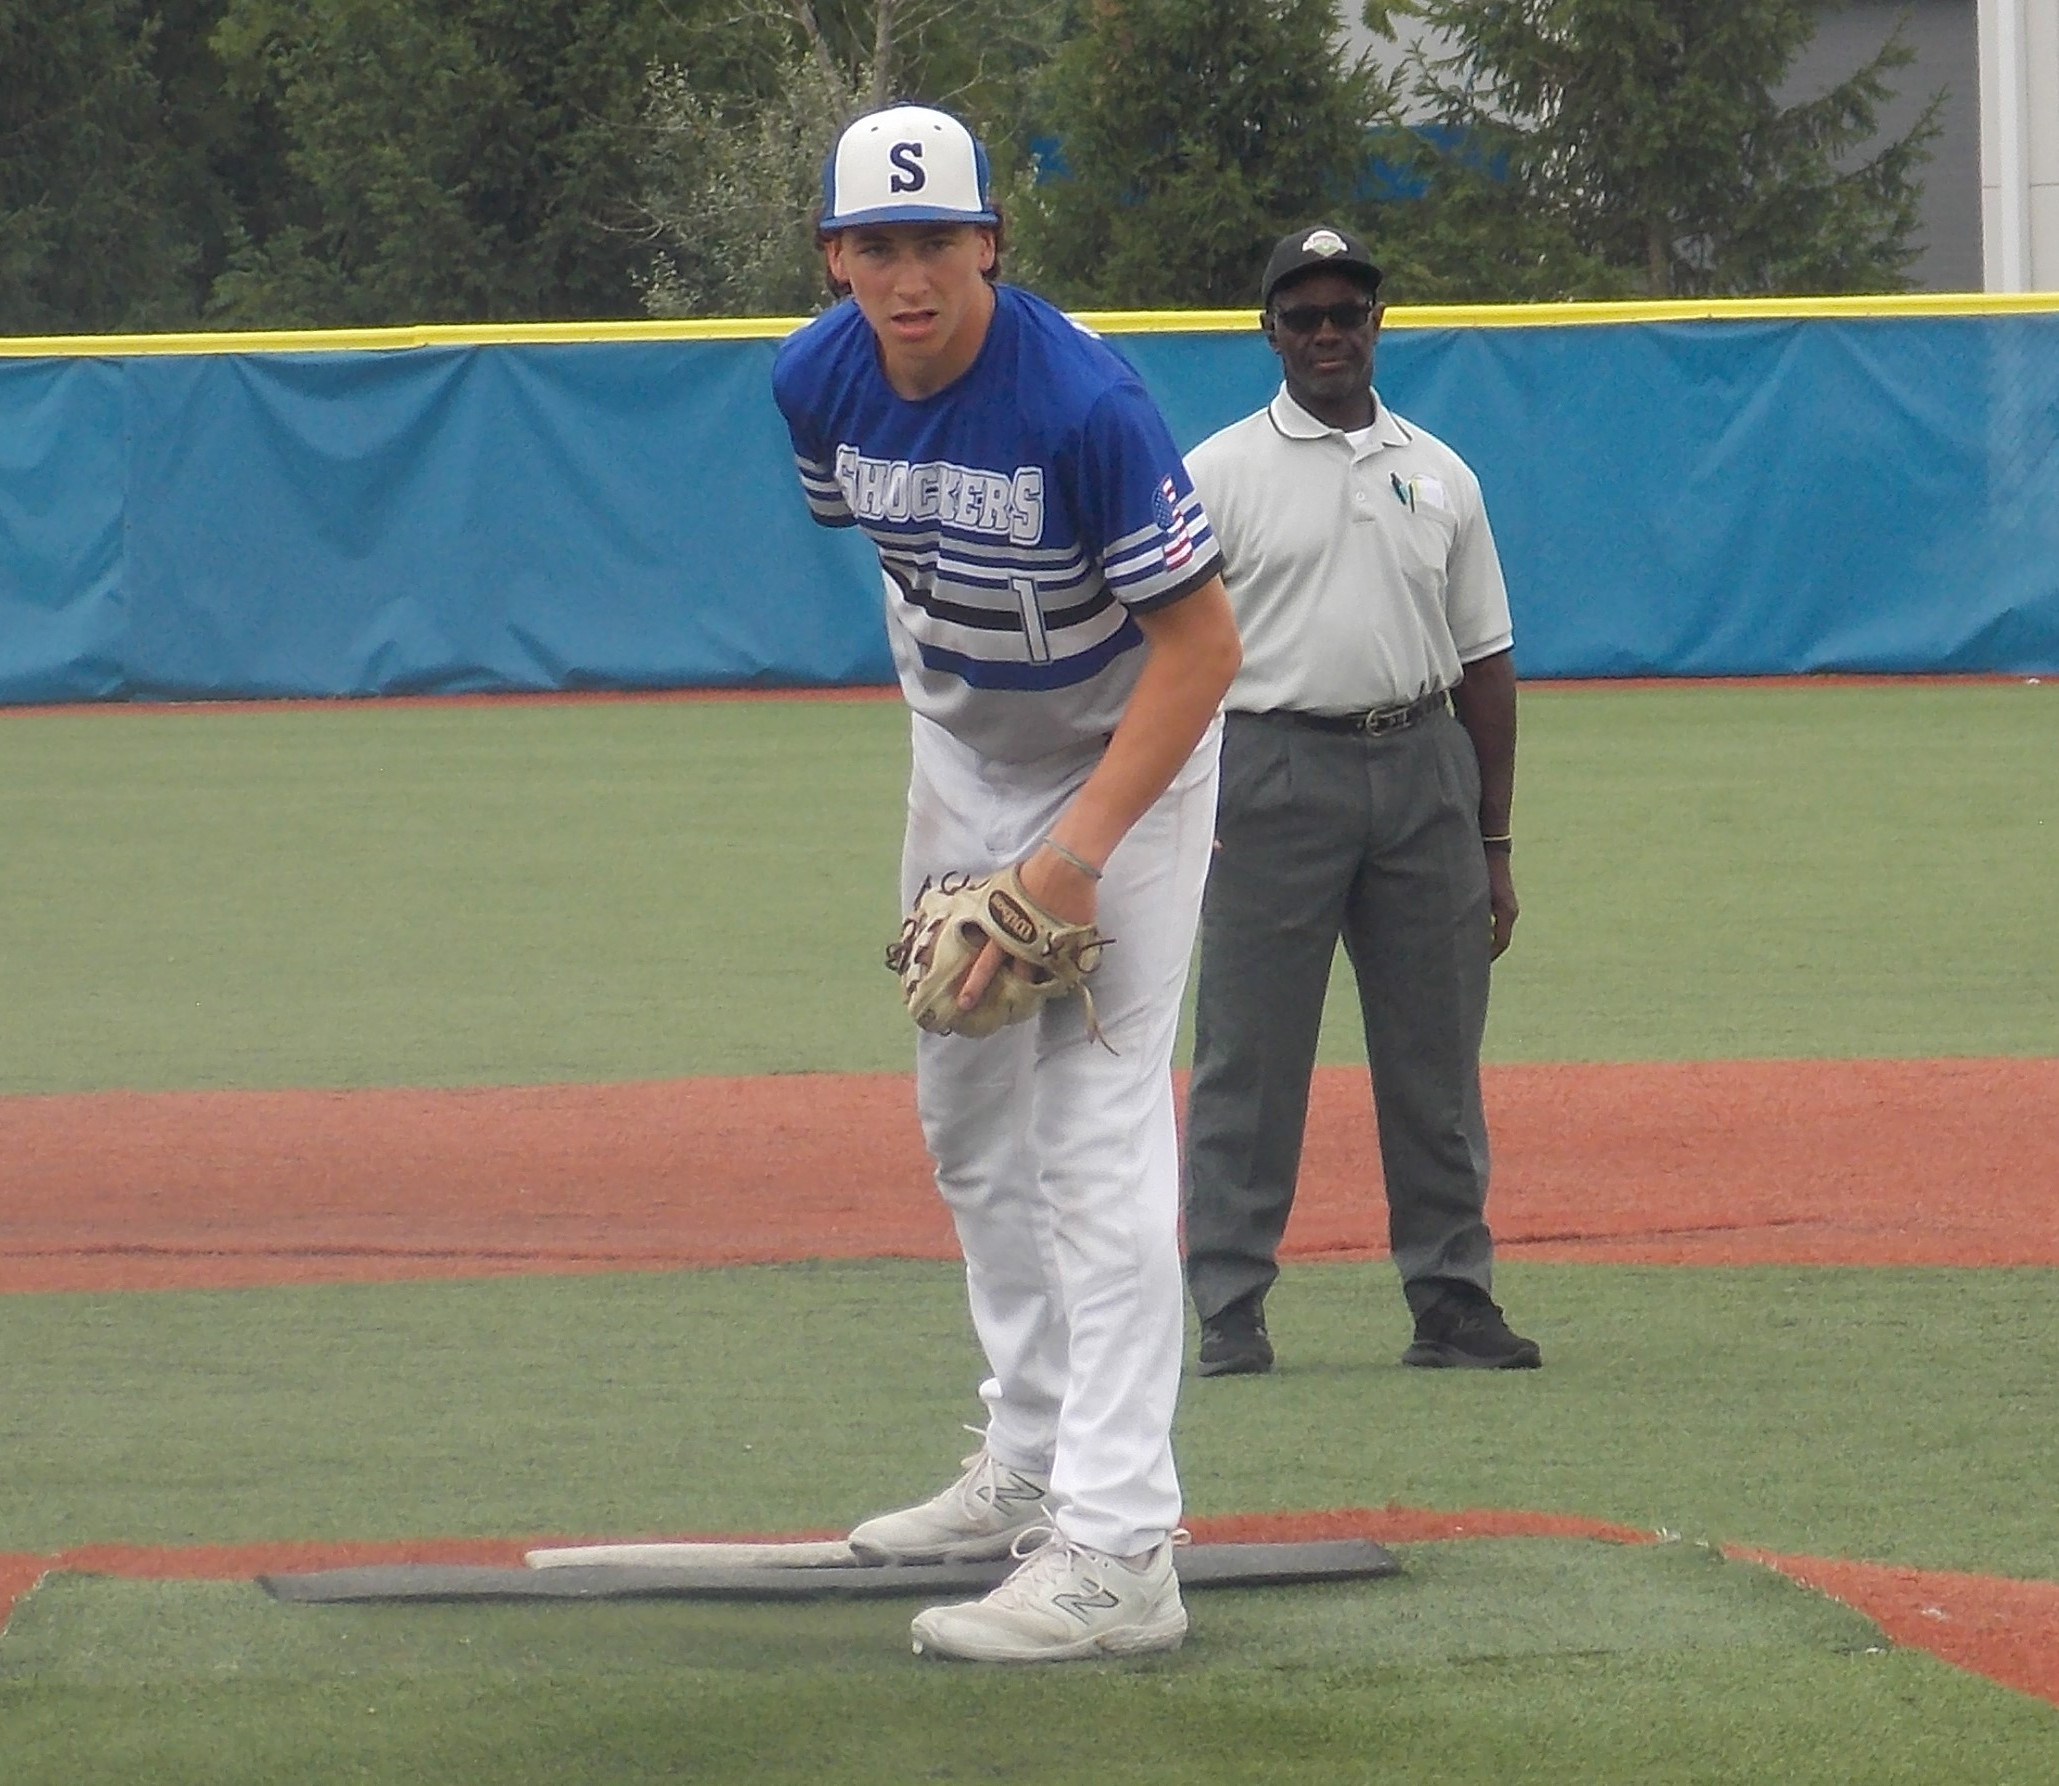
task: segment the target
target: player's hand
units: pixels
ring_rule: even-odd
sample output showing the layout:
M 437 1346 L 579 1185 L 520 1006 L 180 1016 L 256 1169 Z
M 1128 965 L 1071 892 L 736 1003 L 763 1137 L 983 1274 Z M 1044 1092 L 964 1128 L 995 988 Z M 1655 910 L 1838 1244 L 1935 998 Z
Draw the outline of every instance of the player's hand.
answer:
M 1094 880 L 1052 852 L 1039 846 L 1018 867 L 1024 891 L 1053 916 L 1071 923 L 1092 923 L 1097 915 L 1097 888 Z M 1011 957 L 997 944 L 989 941 L 962 980 L 956 1002 L 961 1010 L 972 1009 L 997 971 L 1018 971 Z
M 1490 959 L 1499 959 L 1509 946 L 1519 911 L 1519 905 L 1513 883 L 1511 863 L 1508 854 L 1490 852 L 1487 857 L 1493 935 Z

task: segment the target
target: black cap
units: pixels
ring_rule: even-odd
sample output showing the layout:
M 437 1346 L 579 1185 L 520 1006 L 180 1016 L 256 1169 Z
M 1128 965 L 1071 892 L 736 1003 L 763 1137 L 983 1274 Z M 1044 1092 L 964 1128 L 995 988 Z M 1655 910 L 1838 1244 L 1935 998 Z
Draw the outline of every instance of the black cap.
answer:
M 1262 285 L 1261 306 L 1269 307 L 1276 287 L 1300 273 L 1316 270 L 1339 270 L 1357 273 L 1371 287 L 1376 290 L 1383 276 L 1363 243 L 1350 233 L 1325 224 L 1294 231 L 1278 243 L 1267 262 Z

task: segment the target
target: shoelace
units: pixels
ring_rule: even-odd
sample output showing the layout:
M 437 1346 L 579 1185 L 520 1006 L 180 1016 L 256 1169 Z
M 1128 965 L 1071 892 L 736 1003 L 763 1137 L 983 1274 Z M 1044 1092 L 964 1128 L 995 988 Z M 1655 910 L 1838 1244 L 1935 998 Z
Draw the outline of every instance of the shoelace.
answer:
M 962 1474 L 956 1486 L 958 1500 L 967 1517 L 993 1513 L 998 1509 L 997 1474 L 1001 1466 L 983 1449 L 961 1460 Z
M 1048 1598 L 1042 1591 L 1046 1583 L 1074 1568 L 1089 1591 L 1098 1591 L 1106 1584 L 1101 1557 L 1067 1538 L 1052 1525 L 1040 1524 L 1025 1528 L 1011 1543 L 1010 1556 L 1020 1564 L 989 1597 L 999 1604 L 1020 1605 Z M 1177 1549 L 1192 1545 L 1192 1534 L 1181 1526 L 1169 1535 L 1169 1543 Z
M 998 1605 L 1021 1606 L 1048 1600 L 1047 1585 L 1065 1577 L 1077 1558 L 1080 1574 L 1091 1591 L 1098 1591 L 1102 1583 L 1081 1547 L 1068 1540 L 1052 1526 L 1040 1525 L 1027 1528 L 1011 1543 L 1010 1556 L 1021 1563 L 989 1597 Z
M 1026 1562 L 1034 1553 L 1053 1543 L 1064 1545 L 1068 1543 L 1052 1524 L 1041 1522 L 1027 1527 L 1011 1542 L 1009 1554 L 1013 1561 Z
M 964 1429 L 981 1439 L 981 1445 L 976 1451 L 960 1460 L 962 1474 L 956 1486 L 961 1504 L 969 1513 L 982 1508 L 991 1511 L 999 1508 L 998 1479 L 1003 1472 L 1012 1476 L 1022 1476 L 1022 1472 L 1000 1464 L 986 1447 L 984 1430 L 967 1424 Z
M 1010 1557 L 1018 1561 L 1025 1561 L 1037 1550 L 1055 1542 L 1076 1550 L 1084 1549 L 1064 1538 L 1054 1525 L 1046 1522 L 1040 1522 L 1024 1529 L 1011 1543 Z M 1191 1546 L 1194 1541 L 1190 1531 L 1182 1526 L 1174 1529 L 1168 1536 L 1169 1543 L 1177 1549 Z

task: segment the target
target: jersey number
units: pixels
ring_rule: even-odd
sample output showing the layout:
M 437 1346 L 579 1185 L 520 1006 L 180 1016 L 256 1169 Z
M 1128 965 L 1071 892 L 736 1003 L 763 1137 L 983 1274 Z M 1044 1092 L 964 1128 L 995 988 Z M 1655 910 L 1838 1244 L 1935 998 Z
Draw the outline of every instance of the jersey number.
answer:
M 926 174 L 921 164 L 922 145 L 919 141 L 898 143 L 891 149 L 888 159 L 897 171 L 890 177 L 889 190 L 895 193 L 920 191 L 926 183 Z
M 1022 614 L 1029 658 L 1032 662 L 1045 663 L 1050 661 L 1051 653 L 1043 615 L 1034 580 L 1027 577 L 1011 578 L 1011 586 L 1018 599 Z

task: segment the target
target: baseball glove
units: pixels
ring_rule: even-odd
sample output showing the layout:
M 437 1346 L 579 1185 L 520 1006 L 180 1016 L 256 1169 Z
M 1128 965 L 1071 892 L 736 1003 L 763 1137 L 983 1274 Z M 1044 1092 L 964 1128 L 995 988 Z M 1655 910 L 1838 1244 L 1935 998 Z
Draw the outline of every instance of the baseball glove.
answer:
M 1040 907 L 1023 889 L 1016 867 L 977 877 L 951 873 L 926 881 L 896 940 L 885 950 L 886 965 L 900 977 L 904 1001 L 919 1028 L 977 1038 L 1037 1015 L 1047 1003 L 1079 993 L 1085 999 L 1089 1033 L 1105 1047 L 1086 982 L 1107 943 L 1092 924 L 1068 924 Z M 961 983 L 990 940 L 1009 956 L 972 1008 L 961 1011 L 956 1004 Z

